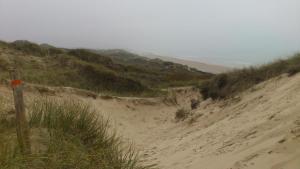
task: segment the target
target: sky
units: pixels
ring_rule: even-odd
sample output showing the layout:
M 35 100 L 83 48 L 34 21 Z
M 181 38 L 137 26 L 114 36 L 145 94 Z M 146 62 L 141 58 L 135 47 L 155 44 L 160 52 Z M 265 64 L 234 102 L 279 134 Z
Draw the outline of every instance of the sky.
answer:
M 300 51 L 300 0 L 0 0 L 0 40 L 11 41 L 20 39 L 33 41 L 39 43 L 48 43 L 56 46 L 74 48 L 82 47 L 100 49 L 108 49 L 119 48 L 142 53 L 153 53 L 161 55 L 208 62 L 230 66 L 258 64 L 264 63 L 280 57 L 290 55 Z

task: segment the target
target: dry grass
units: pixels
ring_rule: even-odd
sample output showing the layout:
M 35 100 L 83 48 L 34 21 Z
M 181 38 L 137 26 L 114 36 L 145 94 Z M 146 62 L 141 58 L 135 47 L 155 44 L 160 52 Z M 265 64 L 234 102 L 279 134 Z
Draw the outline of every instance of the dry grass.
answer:
M 183 108 L 179 109 L 175 112 L 175 118 L 177 121 L 181 121 L 186 119 L 190 115 L 190 111 L 187 110 Z

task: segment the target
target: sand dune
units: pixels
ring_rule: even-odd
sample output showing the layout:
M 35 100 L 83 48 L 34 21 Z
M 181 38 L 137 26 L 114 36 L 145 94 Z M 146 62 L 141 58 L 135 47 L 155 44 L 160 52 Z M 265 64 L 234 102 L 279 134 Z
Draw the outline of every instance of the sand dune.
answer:
M 110 118 L 112 122 L 112 128 L 119 134 L 123 136 L 124 141 L 133 143 L 140 152 L 144 162 L 148 164 L 156 163 L 161 169 L 272 169 L 299 169 L 300 162 L 300 74 L 290 77 L 284 75 L 264 82 L 229 100 L 223 101 L 215 101 L 207 100 L 201 102 L 199 108 L 192 111 L 192 115 L 184 121 L 177 122 L 174 118 L 176 110 L 182 107 L 189 108 L 191 98 L 202 99 L 197 90 L 187 87 L 170 90 L 168 98 L 138 98 L 100 97 L 96 99 L 91 95 L 69 89 L 67 90 L 61 89 L 55 93 L 51 92 L 51 97 L 68 99 L 72 97 L 92 104 L 103 115 Z M 32 88 L 25 93 L 27 100 L 38 95 Z M 7 88 L 1 87 L 1 94 L 11 96 L 10 92 Z
M 109 116 L 114 122 L 117 131 L 129 140 L 132 140 L 141 151 L 145 162 L 150 163 L 156 163 L 163 169 L 243 169 L 298 169 L 300 165 L 300 78 L 300 74 L 294 77 L 281 76 L 258 85 L 237 97 L 231 100 L 225 101 L 205 101 L 201 103 L 199 108 L 193 111 L 195 123 L 190 124 L 188 120 L 181 122 L 175 122 L 174 117 L 174 112 L 180 107 L 189 105 L 190 98 L 199 97 L 195 92 L 187 89 L 178 90 L 175 94 L 177 98 L 177 105 L 170 104 L 159 99 L 142 100 L 134 99 L 90 100 L 99 110 Z

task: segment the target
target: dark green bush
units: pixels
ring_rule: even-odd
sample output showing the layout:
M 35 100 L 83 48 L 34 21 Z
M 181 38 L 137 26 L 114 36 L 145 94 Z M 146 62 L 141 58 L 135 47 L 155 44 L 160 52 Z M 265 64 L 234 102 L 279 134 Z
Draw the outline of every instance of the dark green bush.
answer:
M 74 56 L 79 59 L 85 61 L 93 63 L 100 63 L 106 65 L 111 65 L 113 64 L 112 60 L 108 57 L 100 55 L 101 54 L 94 53 L 88 50 L 84 49 L 72 49 L 74 50 L 69 50 L 68 54 Z
M 102 91 L 104 90 L 108 91 L 113 89 L 113 91 L 120 93 L 140 93 L 144 91 L 148 90 L 148 88 L 144 86 L 139 82 L 131 79 L 129 78 L 119 76 L 118 74 L 104 67 L 98 66 L 100 65 L 86 64 L 80 64 L 78 65 L 80 70 L 78 73 L 87 80 L 88 84 L 87 84 L 89 89 L 98 91 Z

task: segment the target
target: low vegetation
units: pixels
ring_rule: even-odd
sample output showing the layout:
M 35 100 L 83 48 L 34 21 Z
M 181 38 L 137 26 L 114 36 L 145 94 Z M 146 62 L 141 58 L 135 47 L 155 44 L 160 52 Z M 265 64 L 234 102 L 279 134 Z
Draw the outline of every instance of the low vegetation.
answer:
M 10 123 L 6 117 L 1 116 L 0 131 L 0 168 L 7 169 L 23 169 L 27 168 L 36 169 L 99 169 L 149 169 L 154 166 L 143 166 L 139 160 L 137 154 L 132 147 L 122 144 L 120 139 L 109 130 L 109 123 L 87 105 L 74 101 L 64 101 L 60 102 L 47 99 L 40 99 L 33 102 L 29 110 L 30 117 L 29 122 L 31 130 L 31 141 L 32 153 L 27 155 L 20 153 L 17 143 L 14 123 Z M 1 111 L 2 115 L 5 112 Z
M 25 81 L 38 84 L 54 86 L 66 86 L 90 90 L 95 92 L 108 93 L 116 95 L 153 96 L 160 94 L 160 89 L 166 87 L 192 85 L 196 84 L 211 77 L 211 74 L 192 69 L 186 66 L 169 62 L 165 62 L 158 59 L 149 59 L 121 50 L 107 50 L 99 51 L 84 49 L 71 49 L 57 48 L 47 44 L 40 45 L 26 41 L 16 41 L 12 43 L 0 42 L 0 68 L 1 72 L 0 79 L 8 79 L 8 73 L 7 69 L 10 67 L 16 67 L 22 71 L 22 76 Z
M 177 121 L 184 120 L 190 115 L 190 111 L 186 109 L 182 108 L 178 109 L 175 113 L 175 118 Z
M 198 99 L 192 99 L 191 102 L 191 108 L 192 110 L 197 108 L 200 104 L 200 100 Z
M 296 55 L 290 58 L 285 60 L 281 60 L 265 65 L 258 67 L 253 67 L 236 70 L 227 73 L 219 74 L 215 76 L 211 79 L 205 82 L 200 85 L 201 92 L 204 98 L 205 99 L 209 98 L 216 99 L 228 98 L 240 92 L 250 88 L 256 84 L 269 79 L 275 77 L 284 73 L 286 73 L 290 76 L 300 72 L 300 54 L 296 54 Z

